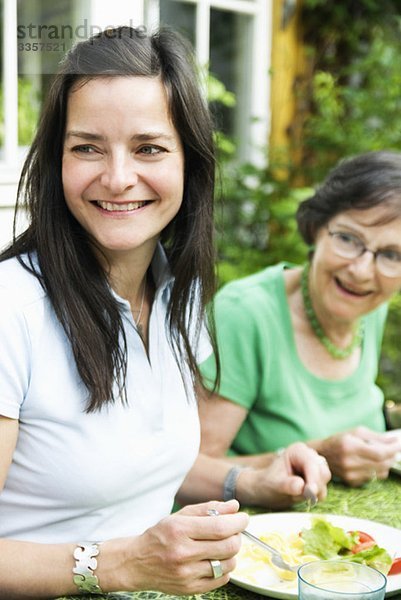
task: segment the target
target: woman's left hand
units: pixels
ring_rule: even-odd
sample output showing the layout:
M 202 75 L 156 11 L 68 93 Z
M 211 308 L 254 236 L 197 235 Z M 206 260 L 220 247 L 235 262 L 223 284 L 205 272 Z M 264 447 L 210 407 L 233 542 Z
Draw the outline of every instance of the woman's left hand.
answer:
M 237 481 L 237 497 L 241 503 L 264 506 L 271 508 L 284 508 L 305 500 L 304 493 L 306 483 L 319 501 L 327 496 L 327 484 L 332 477 L 326 459 L 304 443 L 298 442 L 291 445 L 277 455 L 276 459 L 268 466 L 262 469 L 246 469 L 241 472 Z

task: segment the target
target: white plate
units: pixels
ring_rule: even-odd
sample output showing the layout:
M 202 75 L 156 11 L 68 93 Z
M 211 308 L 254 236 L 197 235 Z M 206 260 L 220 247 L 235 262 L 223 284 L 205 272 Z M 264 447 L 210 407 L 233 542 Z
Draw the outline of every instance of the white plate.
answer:
M 379 546 L 385 548 L 392 557 L 401 556 L 401 530 L 373 521 L 351 517 L 328 514 L 322 515 L 315 513 L 276 513 L 262 514 L 251 516 L 248 530 L 258 536 L 274 531 L 287 535 L 291 533 L 297 533 L 304 527 L 310 527 L 312 516 L 322 516 L 335 526 L 341 527 L 347 531 L 352 530 L 359 530 L 370 534 L 376 541 Z M 298 598 L 296 580 L 293 589 L 288 589 L 288 582 L 281 581 L 276 572 L 267 565 L 252 574 L 251 578 L 247 577 L 240 555 L 237 560 L 237 567 L 231 576 L 231 582 L 241 587 L 263 595 L 286 600 L 294 600 Z M 401 590 L 401 574 L 388 576 L 386 596 L 393 595 Z M 243 544 L 252 543 L 243 537 Z

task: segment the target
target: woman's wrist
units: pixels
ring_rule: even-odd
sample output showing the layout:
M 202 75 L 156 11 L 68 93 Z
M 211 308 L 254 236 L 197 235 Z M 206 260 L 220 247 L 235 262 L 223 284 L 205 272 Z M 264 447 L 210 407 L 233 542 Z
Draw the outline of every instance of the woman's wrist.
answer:
M 223 500 L 228 501 L 233 499 L 237 499 L 237 481 L 240 474 L 247 467 L 242 465 L 236 464 L 230 468 L 224 480 L 223 485 Z
M 138 591 L 141 587 L 137 587 L 139 583 L 138 578 L 135 574 L 134 561 L 132 555 L 135 538 L 117 538 L 106 541 L 100 546 L 101 550 L 98 557 L 98 567 L 96 572 L 100 586 L 104 593 L 109 592 L 114 592 L 119 590 L 134 591 Z M 135 581 L 137 585 L 133 585 Z
M 318 439 L 316 440 L 310 440 L 306 442 L 305 442 L 307 446 L 313 449 L 319 454 L 323 456 L 325 456 L 326 445 L 327 439 Z
M 239 473 L 236 482 L 236 499 L 243 505 L 253 505 L 260 504 L 260 498 L 258 480 L 260 477 L 260 470 L 249 467 L 250 468 L 242 469 Z

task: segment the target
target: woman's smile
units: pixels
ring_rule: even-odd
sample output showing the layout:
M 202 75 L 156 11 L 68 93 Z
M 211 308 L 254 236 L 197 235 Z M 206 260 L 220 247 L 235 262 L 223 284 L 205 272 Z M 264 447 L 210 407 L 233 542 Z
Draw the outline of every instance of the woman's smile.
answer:
M 356 298 L 364 298 L 374 292 L 371 290 L 365 290 L 357 288 L 356 286 L 345 281 L 338 277 L 334 277 L 334 280 L 339 290 L 343 293 L 349 296 Z
M 62 172 L 65 197 L 69 210 L 106 256 L 123 251 L 136 254 L 139 248 L 151 257 L 161 233 L 178 213 L 182 203 L 184 183 L 184 155 L 181 140 L 171 120 L 165 87 L 159 78 L 141 77 L 114 77 L 110 78 L 96 78 L 72 89 L 68 101 Z
M 115 217 L 115 213 L 130 213 L 135 212 L 147 205 L 153 201 L 132 201 L 117 203 L 118 202 L 96 201 L 91 201 L 95 206 L 101 210 L 106 212 Z

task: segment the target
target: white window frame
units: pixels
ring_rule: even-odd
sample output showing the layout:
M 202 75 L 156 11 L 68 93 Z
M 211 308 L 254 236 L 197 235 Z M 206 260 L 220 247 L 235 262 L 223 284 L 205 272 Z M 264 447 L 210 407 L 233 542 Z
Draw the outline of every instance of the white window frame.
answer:
M 269 75 L 271 50 L 272 10 L 272 0 L 172 0 L 194 4 L 196 8 L 195 52 L 200 65 L 208 65 L 210 57 L 210 13 L 212 8 L 234 12 L 252 17 L 252 45 L 250 66 L 250 77 L 251 85 L 249 91 L 250 96 L 249 115 L 244 115 L 239 128 L 239 137 L 244 145 L 240 149 L 240 157 L 261 165 L 265 163 L 266 159 L 264 150 L 267 144 L 270 130 L 270 79 Z M 151 29 L 159 25 L 160 0 L 145 0 L 145 25 Z
M 196 50 L 197 59 L 201 65 L 207 65 L 209 61 L 209 44 L 210 12 L 212 8 L 230 11 L 252 16 L 253 37 L 252 56 L 250 67 L 251 72 L 250 101 L 250 116 L 255 118 L 250 122 L 245 115 L 240 131 L 244 145 L 241 154 L 249 159 L 262 165 L 265 159 L 262 149 L 266 147 L 270 126 L 270 111 L 269 106 L 270 84 L 269 71 L 270 65 L 271 43 L 272 0 L 183 0 L 196 5 Z M 18 61 L 17 48 L 17 0 L 3 0 L 3 47 L 4 135 L 3 154 L 0 160 L 0 220 L 13 208 L 21 169 L 27 148 L 18 147 L 18 78 L 17 65 Z M 159 19 L 159 0 L 91 0 L 90 7 L 91 23 L 102 28 L 112 25 L 127 24 L 135 26 L 144 24 L 150 29 L 157 27 Z M 79 0 L 73 0 L 79 13 Z
M 18 142 L 18 90 L 17 67 L 17 42 L 16 38 L 17 18 L 17 0 L 3 0 L 3 21 L 4 25 L 2 54 L 3 58 L 3 96 L 4 130 L 3 157 L 0 163 L 0 206 L 13 206 L 15 195 L 15 185 L 19 176 L 21 159 L 19 155 Z
M 18 181 L 27 149 L 18 145 L 18 79 L 17 28 L 17 0 L 3 0 L 3 46 L 2 53 L 3 65 L 4 141 L 0 163 L 0 208 L 14 208 Z M 142 0 L 91 0 L 90 7 L 91 23 L 103 29 L 107 26 L 123 24 L 139 25 L 143 24 L 144 14 Z M 75 0 L 76 4 L 76 10 L 79 11 L 79 0 Z

